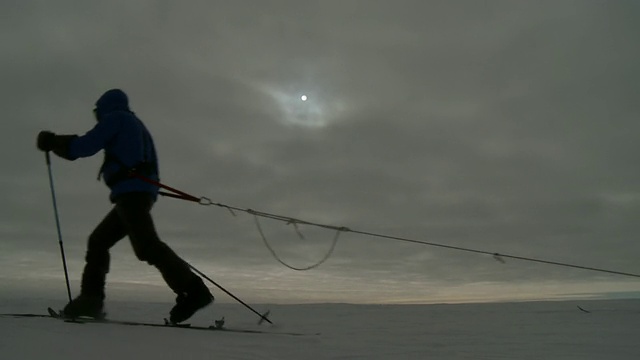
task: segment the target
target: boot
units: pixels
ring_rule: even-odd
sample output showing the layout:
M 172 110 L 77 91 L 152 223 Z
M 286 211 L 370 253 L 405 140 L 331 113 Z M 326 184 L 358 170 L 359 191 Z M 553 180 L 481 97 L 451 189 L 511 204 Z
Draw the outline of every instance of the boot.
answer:
M 64 316 L 69 318 L 88 317 L 96 319 L 102 319 L 106 316 L 103 310 L 103 298 L 98 296 L 92 296 L 81 294 L 80 295 L 68 303 L 64 308 L 62 312 Z
M 212 303 L 214 298 L 209 290 L 199 278 L 196 284 L 191 291 L 177 295 L 176 304 L 170 311 L 170 321 L 175 324 L 182 322 L 193 316 L 194 313 Z

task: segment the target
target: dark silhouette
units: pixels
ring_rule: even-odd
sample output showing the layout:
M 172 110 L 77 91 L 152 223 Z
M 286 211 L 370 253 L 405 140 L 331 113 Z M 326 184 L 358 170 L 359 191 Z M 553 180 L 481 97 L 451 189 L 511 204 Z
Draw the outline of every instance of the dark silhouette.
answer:
M 37 147 L 43 151 L 51 151 L 68 161 L 91 156 L 104 149 L 104 161 L 99 171 L 98 179 L 103 178 L 110 190 L 110 200 L 115 206 L 89 236 L 80 294 L 66 305 L 63 311 L 65 316 L 74 317 L 82 316 L 99 317 L 104 316 L 105 283 L 110 263 L 109 249 L 125 236 L 129 237 L 135 254 L 139 260 L 148 262 L 159 270 L 167 284 L 177 295 L 176 304 L 170 311 L 170 321 L 174 323 L 182 322 L 213 301 L 213 296 L 200 277 L 193 273 L 188 264 L 158 237 L 150 212 L 158 194 L 158 186 L 130 176 L 131 170 L 152 180 L 159 181 L 158 161 L 152 137 L 142 122 L 130 109 L 127 95 L 122 90 L 113 89 L 104 93 L 96 102 L 94 112 L 97 124 L 84 135 L 57 135 L 48 131 L 40 131 L 37 140 Z

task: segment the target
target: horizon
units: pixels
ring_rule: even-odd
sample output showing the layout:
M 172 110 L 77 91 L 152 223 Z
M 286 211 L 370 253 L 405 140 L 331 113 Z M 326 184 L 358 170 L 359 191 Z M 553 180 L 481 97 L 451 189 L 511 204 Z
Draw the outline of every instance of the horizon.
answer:
M 225 289 L 247 303 L 258 305 L 308 305 L 335 304 L 358 305 L 414 305 L 461 304 L 508 303 L 559 301 L 575 302 L 584 301 L 635 300 L 640 300 L 640 291 L 581 292 L 554 294 L 537 294 L 529 293 L 521 294 L 507 293 L 500 296 L 491 295 L 481 296 L 473 295 L 466 297 L 447 297 L 412 299 L 405 299 L 389 298 L 385 300 L 355 300 L 347 293 L 341 298 L 329 298 L 318 301 L 312 298 L 304 298 L 294 297 L 286 299 L 286 291 L 282 291 L 279 297 L 269 296 L 255 297 L 250 289 L 245 288 L 235 289 L 227 284 L 222 284 Z M 108 309 L 110 302 L 132 302 L 173 303 L 175 295 L 159 282 L 153 285 L 146 283 L 134 284 L 130 283 L 110 282 L 107 285 L 107 296 L 104 303 Z M 68 301 L 64 277 L 57 279 L 57 285 L 54 290 L 49 281 L 46 286 L 13 288 L 0 278 L 0 294 L 0 298 L 7 297 L 22 290 L 25 296 L 40 299 L 47 299 L 64 303 Z M 211 289 L 215 297 L 213 305 L 220 304 L 228 305 L 239 303 L 214 285 L 205 280 L 205 284 Z M 71 280 L 72 295 L 79 284 L 79 280 Z M 278 300 L 268 302 L 269 298 Z

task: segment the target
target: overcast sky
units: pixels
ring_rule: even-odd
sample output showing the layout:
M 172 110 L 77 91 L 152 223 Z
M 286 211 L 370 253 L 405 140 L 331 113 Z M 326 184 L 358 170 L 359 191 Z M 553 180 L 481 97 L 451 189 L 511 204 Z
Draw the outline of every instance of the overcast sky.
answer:
M 221 203 L 361 230 L 474 249 L 636 273 L 640 273 L 640 169 L 638 165 L 640 122 L 640 48 L 638 44 L 640 8 L 637 1 L 359 1 L 3 1 L 0 5 L 2 135 L 0 283 L 5 290 L 53 290 L 66 299 L 66 294 L 44 155 L 34 147 L 38 130 L 83 134 L 95 124 L 91 111 L 96 98 L 109 88 L 120 87 L 129 94 L 131 106 L 155 136 L 163 183 Z M 503 264 L 487 256 L 343 233 L 333 255 L 321 268 L 299 273 L 279 265 L 264 246 L 251 216 L 162 197 L 153 210 L 160 236 L 189 262 L 243 299 L 256 302 L 416 302 L 521 299 L 640 291 L 638 279 L 511 260 Z M 52 165 L 65 247 L 74 295 L 78 290 L 87 236 L 110 209 L 107 187 L 95 180 L 102 156 L 69 162 L 54 157 Z M 173 297 L 154 268 L 137 261 L 127 240 L 114 247 L 108 297 L 127 297 L 130 291 L 169 302 Z M 294 266 L 306 266 L 322 258 L 330 246 L 334 232 L 300 226 L 305 238 L 300 239 L 292 226 L 263 219 L 264 234 L 281 257 Z M 211 286 L 221 302 L 229 299 Z

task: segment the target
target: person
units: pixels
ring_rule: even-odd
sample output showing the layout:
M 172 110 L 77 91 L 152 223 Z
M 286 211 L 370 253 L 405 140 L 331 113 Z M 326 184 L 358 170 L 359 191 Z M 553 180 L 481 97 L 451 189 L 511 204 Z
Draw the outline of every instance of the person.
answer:
M 177 323 L 186 320 L 197 311 L 213 302 L 214 297 L 200 277 L 193 273 L 189 265 L 158 237 L 150 212 L 158 194 L 158 186 L 130 176 L 132 171 L 149 179 L 159 181 L 158 160 L 152 137 L 143 123 L 130 109 L 127 95 L 121 89 L 112 89 L 105 92 L 96 102 L 94 112 L 97 124 L 84 135 L 57 135 L 49 131 L 41 131 L 37 138 L 37 148 L 43 151 L 50 151 L 67 160 L 89 157 L 104 149 L 104 161 L 99 171 L 98 179 L 102 178 L 110 189 L 110 201 L 115 205 L 89 236 L 85 259 L 86 263 L 82 274 L 80 294 L 66 305 L 63 310 L 64 315 L 70 317 L 88 316 L 93 317 L 104 316 L 105 283 L 110 264 L 109 249 L 126 236 L 130 239 L 136 258 L 156 267 L 171 290 L 177 294 L 176 303 L 170 312 L 170 322 Z

